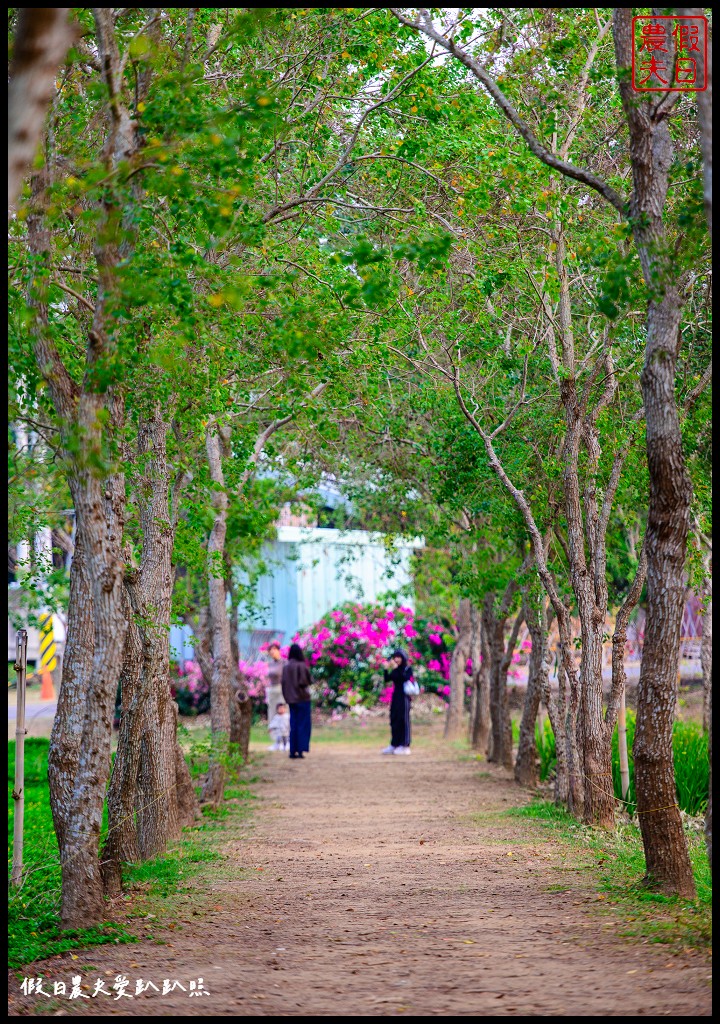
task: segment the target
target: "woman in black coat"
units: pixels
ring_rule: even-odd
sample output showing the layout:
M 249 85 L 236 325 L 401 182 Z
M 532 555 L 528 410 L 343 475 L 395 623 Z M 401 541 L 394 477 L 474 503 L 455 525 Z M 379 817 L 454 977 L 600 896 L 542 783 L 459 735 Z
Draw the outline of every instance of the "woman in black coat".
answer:
M 281 681 L 283 696 L 290 709 L 290 759 L 303 758 L 304 752 L 309 752 L 311 729 L 311 708 L 310 689 L 312 678 L 301 648 L 298 644 L 292 644 L 289 650 L 288 659 L 282 670 Z
M 411 739 L 410 715 L 411 699 L 405 692 L 404 686 L 406 681 L 412 678 L 412 670 L 408 667 L 406 655 L 401 650 L 396 650 L 391 656 L 389 663 L 392 667 L 390 671 L 384 670 L 385 683 L 393 683 L 393 689 L 390 706 L 391 741 L 389 746 L 381 752 L 385 754 L 396 754 L 409 755 Z

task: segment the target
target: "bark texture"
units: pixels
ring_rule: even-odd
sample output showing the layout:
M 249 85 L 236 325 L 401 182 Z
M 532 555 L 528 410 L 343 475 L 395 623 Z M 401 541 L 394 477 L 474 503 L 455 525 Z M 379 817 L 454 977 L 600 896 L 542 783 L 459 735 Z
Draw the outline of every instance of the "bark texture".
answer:
M 24 8 L 19 10 L 14 42 L 13 58 L 9 73 L 8 98 L 8 216 L 20 192 L 24 176 L 31 166 L 40 142 L 47 111 L 55 92 L 58 72 L 75 37 L 75 32 L 68 22 L 69 8 L 31 9 Z
M 483 637 L 481 610 L 473 604 L 471 610 L 472 639 L 471 644 L 472 674 L 472 699 L 469 729 L 469 739 L 471 747 L 486 754 L 490 728 L 490 705 L 488 668 L 490 659 L 488 646 Z
M 107 794 L 108 816 L 108 831 L 102 855 L 102 862 L 105 891 L 108 896 L 118 895 L 122 887 L 122 864 L 140 861 L 140 850 L 135 815 L 137 784 L 140 764 L 145 701 L 142 689 L 142 642 L 139 629 L 134 621 L 128 599 L 126 607 L 128 621 L 122 670 L 120 678 L 121 708 L 117 750 Z
M 247 762 L 249 755 L 250 732 L 252 721 L 252 703 L 249 693 L 245 676 L 240 672 L 239 665 L 240 658 L 239 641 L 238 611 L 232 572 L 232 566 L 226 551 L 225 555 L 226 577 L 226 586 L 230 607 L 230 640 L 232 660 L 232 685 L 230 742 L 241 756 L 243 763 Z
M 615 9 L 613 28 L 620 91 L 629 130 L 633 180 L 630 208 L 636 245 L 649 295 L 645 357 L 641 380 L 646 420 L 646 439 L 649 474 L 649 508 L 645 539 L 647 550 L 647 615 L 643 655 L 638 690 L 638 704 L 634 748 L 635 779 L 639 819 L 645 852 L 647 881 L 664 891 L 692 898 L 695 888 L 675 790 L 672 737 L 677 681 L 677 661 L 685 596 L 685 562 L 692 488 L 684 460 L 675 389 L 675 376 L 683 299 L 674 269 L 666 254 L 668 249 L 663 219 L 673 148 L 666 118 L 654 115 L 653 102 L 632 92 L 629 76 L 632 52 L 632 9 Z
M 511 581 L 507 586 L 501 601 L 497 601 L 494 594 L 485 595 L 482 614 L 482 629 L 487 638 L 489 653 L 489 697 L 491 721 L 487 757 L 488 761 L 501 764 L 507 768 L 512 768 L 512 734 L 507 695 L 507 676 L 522 620 L 521 615 L 516 618 L 506 648 L 505 631 L 512 601 L 517 589 L 516 581 Z
M 125 193 L 118 196 L 109 184 L 98 209 L 99 217 L 93 244 L 97 291 L 87 338 L 84 376 L 80 385 L 73 384 L 47 327 L 47 310 L 42 277 L 33 288 L 31 300 L 34 310 L 33 336 L 37 361 L 47 383 L 61 426 L 61 436 L 76 516 L 76 542 L 82 553 L 88 587 L 76 579 L 81 600 L 78 611 L 71 604 L 68 629 L 74 633 L 73 618 L 80 613 L 84 618 L 76 637 L 86 634 L 88 606 L 92 616 L 92 645 L 73 642 L 73 657 L 65 660 L 62 688 L 67 693 L 59 708 L 51 744 L 50 762 L 51 798 L 62 867 L 61 926 L 72 928 L 97 924 L 105 917 L 98 846 L 105 792 L 110 766 L 110 745 L 116 693 L 124 656 L 127 615 L 122 545 L 125 509 L 125 480 L 116 442 L 125 429 L 123 396 L 105 371 L 117 354 L 118 265 L 132 253 L 132 227 Z M 122 72 L 112 9 L 93 9 L 99 69 L 109 98 L 102 155 L 109 175 L 137 152 L 138 140 L 134 122 L 122 100 Z M 51 257 L 51 244 L 42 224 L 43 176 L 38 174 L 28 232 L 35 252 Z M 142 75 L 138 95 L 147 87 L 147 76 Z
M 463 735 L 465 728 L 464 718 L 465 710 L 466 666 L 470 656 L 472 639 L 471 604 L 469 599 L 465 598 L 459 601 L 457 616 L 457 625 L 458 633 L 451 661 L 450 672 L 450 699 L 446 715 L 444 735 L 446 739 L 456 739 Z
M 214 748 L 203 789 L 203 800 L 217 805 L 223 797 L 225 770 L 218 756 L 229 741 L 231 731 L 232 657 L 229 621 L 227 613 L 224 562 L 224 550 L 227 527 L 227 509 L 228 503 L 223 474 L 221 436 L 217 424 L 212 424 L 206 432 L 206 448 L 211 479 L 214 486 L 212 497 L 214 520 L 208 544 L 208 602 L 210 621 L 212 659 L 211 692 L 211 726 Z
M 531 646 L 529 658 L 527 690 L 520 724 L 519 739 L 514 772 L 516 781 L 525 786 L 536 787 L 539 780 L 539 763 L 535 731 L 541 699 L 549 687 L 548 673 L 550 668 L 547 661 L 548 649 L 545 602 L 540 595 L 526 592 L 524 599 L 523 615 L 531 637 Z

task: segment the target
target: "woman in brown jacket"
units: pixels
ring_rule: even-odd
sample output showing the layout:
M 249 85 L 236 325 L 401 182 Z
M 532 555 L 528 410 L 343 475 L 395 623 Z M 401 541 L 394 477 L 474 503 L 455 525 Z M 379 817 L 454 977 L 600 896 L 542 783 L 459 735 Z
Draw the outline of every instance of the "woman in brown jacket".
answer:
M 300 645 L 293 643 L 290 648 L 287 661 L 283 667 L 281 681 L 283 696 L 290 709 L 290 759 L 303 758 L 304 753 L 309 751 L 311 728 L 311 710 L 310 689 L 312 678 Z

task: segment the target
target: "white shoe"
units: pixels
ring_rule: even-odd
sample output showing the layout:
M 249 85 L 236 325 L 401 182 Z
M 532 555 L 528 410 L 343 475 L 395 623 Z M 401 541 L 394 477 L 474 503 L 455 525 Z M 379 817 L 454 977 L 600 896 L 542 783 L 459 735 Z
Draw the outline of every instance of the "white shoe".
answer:
M 396 755 L 410 755 L 411 751 L 410 747 L 399 747 L 394 749 L 393 753 Z
M 396 753 L 396 748 L 391 745 L 382 750 L 381 753 L 384 754 L 392 754 Z

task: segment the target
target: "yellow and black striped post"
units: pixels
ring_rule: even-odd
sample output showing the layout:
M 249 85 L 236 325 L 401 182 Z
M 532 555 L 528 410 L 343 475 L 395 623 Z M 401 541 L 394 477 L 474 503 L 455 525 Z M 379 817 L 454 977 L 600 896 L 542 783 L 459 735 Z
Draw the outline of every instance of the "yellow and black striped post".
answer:
M 57 655 L 54 637 L 52 613 L 43 613 L 40 617 L 40 654 L 39 669 L 42 681 L 41 690 L 41 699 L 55 700 L 55 692 L 51 673 L 57 668 Z

